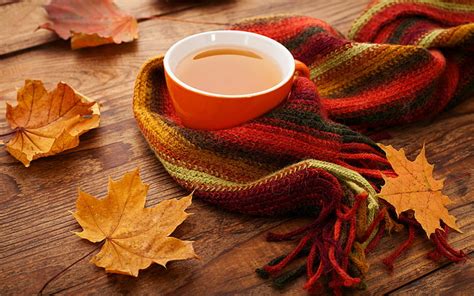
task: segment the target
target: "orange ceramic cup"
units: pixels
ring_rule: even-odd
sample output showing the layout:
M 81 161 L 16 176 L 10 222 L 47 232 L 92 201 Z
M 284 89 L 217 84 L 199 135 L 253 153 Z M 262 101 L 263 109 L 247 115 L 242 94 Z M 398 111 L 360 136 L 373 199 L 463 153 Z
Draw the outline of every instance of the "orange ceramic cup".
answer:
M 197 129 L 214 130 L 232 127 L 253 119 L 265 113 L 275 107 L 287 97 L 290 91 L 295 75 L 301 75 L 309 77 L 309 69 L 302 63 L 294 59 L 292 55 L 284 46 L 270 38 L 254 33 L 230 30 L 204 32 L 186 37 L 173 45 L 166 53 L 164 59 L 164 67 L 167 86 L 176 111 L 185 126 Z M 176 67 L 185 57 L 211 47 L 227 47 L 238 47 L 265 53 L 269 57 L 274 59 L 282 73 L 282 80 L 276 85 L 263 91 L 241 95 L 227 95 L 207 92 L 190 86 L 181 81 L 175 74 Z

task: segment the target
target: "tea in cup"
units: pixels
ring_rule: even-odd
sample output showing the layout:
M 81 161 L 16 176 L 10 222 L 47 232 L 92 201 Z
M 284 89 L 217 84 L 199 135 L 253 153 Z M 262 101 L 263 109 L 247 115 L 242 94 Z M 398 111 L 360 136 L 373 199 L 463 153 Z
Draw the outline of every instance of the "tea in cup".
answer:
M 291 54 L 283 45 L 272 39 L 258 34 L 240 31 L 225 30 L 200 33 L 187 37 L 176 43 L 169 49 L 164 58 L 164 67 L 167 86 L 174 106 L 178 115 L 185 126 L 198 129 L 212 130 L 232 127 L 260 116 L 278 105 L 289 95 L 296 71 L 300 75 L 309 76 L 309 69 L 302 63 L 295 60 Z

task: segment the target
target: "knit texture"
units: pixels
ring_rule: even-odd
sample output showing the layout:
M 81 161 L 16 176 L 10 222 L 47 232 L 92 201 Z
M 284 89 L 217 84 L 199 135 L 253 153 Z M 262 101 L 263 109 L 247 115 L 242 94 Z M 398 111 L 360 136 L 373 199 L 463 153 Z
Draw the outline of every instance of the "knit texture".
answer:
M 297 78 L 288 99 L 275 109 L 256 119 L 233 128 L 215 131 L 201 131 L 183 127 L 175 112 L 166 88 L 161 57 L 153 58 L 142 67 L 136 80 L 134 96 L 134 113 L 141 131 L 165 168 L 178 183 L 198 197 L 223 209 L 249 214 L 270 216 L 294 213 L 312 215 L 315 222 L 287 234 L 269 234 L 269 240 L 300 239 L 295 250 L 268 263 L 258 274 L 265 276 L 274 276 L 277 287 L 306 272 L 308 279 L 305 289 L 312 290 L 318 286 L 318 279 L 323 275 L 330 277 L 329 286 L 338 294 L 341 287 L 359 287 L 368 267 L 365 257 L 377 244 L 386 231 L 400 228 L 402 223 L 409 228 L 409 238 L 383 262 L 389 266 L 411 243 L 417 223 L 409 217 L 400 217 L 396 223 L 392 211 L 377 199 L 376 192 L 383 183 L 382 174 L 394 174 L 383 152 L 372 140 L 358 132 L 430 118 L 451 105 L 474 95 L 474 23 L 474 6 L 471 1 L 374 1 L 354 23 L 348 39 L 321 20 L 298 16 L 270 17 L 248 20 L 235 25 L 232 29 L 255 32 L 277 40 L 287 47 L 295 57 L 311 68 L 311 79 Z M 431 237 L 436 249 L 430 254 L 431 258 L 445 257 L 453 261 L 463 261 L 464 254 L 449 247 L 446 239 L 447 229 L 440 230 Z M 301 256 L 308 257 L 304 266 L 284 272 L 290 262 Z
M 269 18 L 244 22 L 233 27 L 237 29 L 254 32 L 270 37 L 284 44 L 293 54 L 295 58 L 300 60 L 310 67 L 312 80 L 317 86 L 322 105 L 331 119 L 363 130 L 407 123 L 432 117 L 447 107 L 471 96 L 474 90 L 474 17 L 474 5 L 472 1 L 439 1 L 375 1 L 354 23 L 347 39 L 323 21 L 306 17 Z

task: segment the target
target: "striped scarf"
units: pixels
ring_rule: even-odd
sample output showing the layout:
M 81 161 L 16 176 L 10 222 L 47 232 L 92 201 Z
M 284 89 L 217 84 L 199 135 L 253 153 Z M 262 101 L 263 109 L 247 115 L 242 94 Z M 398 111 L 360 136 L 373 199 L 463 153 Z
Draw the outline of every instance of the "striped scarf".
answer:
M 224 209 L 247 214 L 268 216 L 288 214 L 305 214 L 315 218 L 309 225 L 285 234 L 268 234 L 271 241 L 297 239 L 298 243 L 293 251 L 270 262 L 257 272 L 264 277 L 273 276 L 275 285 L 282 285 L 301 274 L 307 274 L 306 288 L 313 291 L 318 285 L 318 279 L 325 274 L 330 280 L 328 286 L 337 294 L 342 287 L 358 287 L 368 269 L 365 257 L 377 244 L 385 232 L 405 226 L 409 228 L 409 238 L 383 261 L 388 267 L 412 242 L 417 222 L 407 216 L 396 217 L 391 209 L 376 197 L 376 193 L 383 183 L 382 174 L 394 175 L 382 150 L 363 133 L 389 126 L 398 125 L 432 117 L 460 101 L 474 95 L 474 6 L 470 0 L 437 1 L 433 0 L 373 1 L 354 23 L 347 38 L 323 21 L 309 17 L 295 16 L 266 17 L 244 21 L 230 28 L 258 33 L 279 41 L 291 51 L 294 57 L 311 67 L 311 79 L 297 77 L 290 95 L 284 103 L 261 117 L 233 128 L 214 131 L 201 131 L 183 127 L 175 113 L 166 88 L 161 57 L 152 58 L 140 69 L 135 86 L 133 109 L 140 129 L 166 170 L 184 188 L 195 191 L 195 196 Z M 448 246 L 446 228 L 431 236 L 435 249 L 430 254 L 431 258 L 445 257 L 453 261 L 464 261 L 464 254 Z M 287 271 L 289 263 L 302 256 L 307 257 L 305 265 Z

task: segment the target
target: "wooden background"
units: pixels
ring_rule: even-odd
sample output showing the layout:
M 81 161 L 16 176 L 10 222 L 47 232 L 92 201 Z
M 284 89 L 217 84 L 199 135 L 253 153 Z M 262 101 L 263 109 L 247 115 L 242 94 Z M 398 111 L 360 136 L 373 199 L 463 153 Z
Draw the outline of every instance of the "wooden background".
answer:
M 187 35 L 202 31 L 221 28 L 240 19 L 265 14 L 297 13 L 324 19 L 343 32 L 347 32 L 351 22 L 365 7 L 367 0 L 337 0 L 263 1 L 259 0 L 201 1 L 162 1 L 154 0 L 132 1 L 116 1 L 122 8 L 142 19 L 139 24 L 140 36 L 136 42 L 74 51 L 70 50 L 68 42 L 60 40 L 51 32 L 35 28 L 46 20 L 41 5 L 46 0 L 22 1 L 0 0 L 0 115 L 5 113 L 5 101 L 14 103 L 17 88 L 22 86 L 26 78 L 42 79 L 50 89 L 59 81 L 65 81 L 79 91 L 103 104 L 101 127 L 82 136 L 80 146 L 60 155 L 35 161 L 26 169 L 0 146 L 0 294 L 147 294 L 198 295 L 233 294 L 267 295 L 271 294 L 306 295 L 302 288 L 303 278 L 282 291 L 277 291 L 254 274 L 254 269 L 291 248 L 293 243 L 268 243 L 263 238 L 267 231 L 288 230 L 305 221 L 291 218 L 264 219 L 226 213 L 195 199 L 190 211 L 194 214 L 174 233 L 178 238 L 195 241 L 195 249 L 202 259 L 170 263 L 167 270 L 156 265 L 141 272 L 139 278 L 108 274 L 88 262 L 97 246 L 71 234 L 80 229 L 68 211 L 74 210 L 78 187 L 95 196 L 105 196 L 108 175 L 116 179 L 139 165 L 144 182 L 151 184 L 147 205 L 151 206 L 162 200 L 185 194 L 170 178 L 156 159 L 138 130 L 132 112 L 132 94 L 134 79 L 141 64 L 154 55 L 165 52 L 170 45 Z M 433 121 L 390 130 L 394 138 L 384 142 L 405 148 L 413 158 L 426 141 L 428 159 L 436 164 L 435 175 L 447 178 L 444 192 L 454 200 L 449 211 L 458 218 L 458 223 L 464 233 L 451 233 L 449 240 L 454 247 L 466 250 L 472 256 L 474 225 L 473 211 L 474 183 L 474 99 L 441 115 Z M 431 243 L 419 234 L 412 248 L 396 262 L 395 271 L 390 275 L 380 262 L 408 234 L 402 233 L 383 239 L 379 248 L 370 256 L 371 270 L 367 278 L 368 290 L 359 292 L 363 294 L 426 294 L 467 295 L 474 292 L 474 270 L 471 260 L 462 266 L 445 262 L 435 263 L 425 258 Z M 0 133 L 9 131 L 3 114 L 0 118 Z M 144 20 L 151 15 L 157 15 L 152 19 Z

